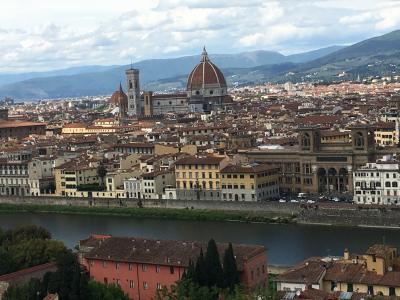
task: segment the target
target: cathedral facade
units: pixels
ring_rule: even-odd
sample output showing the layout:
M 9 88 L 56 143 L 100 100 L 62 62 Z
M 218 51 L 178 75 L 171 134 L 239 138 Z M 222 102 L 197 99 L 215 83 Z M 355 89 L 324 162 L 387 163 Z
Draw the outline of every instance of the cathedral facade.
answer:
M 132 67 L 125 71 L 127 83 L 127 95 L 123 94 L 127 97 L 126 115 L 130 117 L 141 117 L 163 115 L 170 113 L 182 114 L 190 112 L 210 112 L 232 102 L 232 98 L 228 94 L 226 81 L 224 76 L 220 69 L 214 64 L 210 60 L 204 47 L 199 63 L 194 68 L 189 75 L 186 87 L 186 93 L 162 94 L 156 94 L 150 91 L 145 91 L 141 94 L 139 80 L 139 70 Z

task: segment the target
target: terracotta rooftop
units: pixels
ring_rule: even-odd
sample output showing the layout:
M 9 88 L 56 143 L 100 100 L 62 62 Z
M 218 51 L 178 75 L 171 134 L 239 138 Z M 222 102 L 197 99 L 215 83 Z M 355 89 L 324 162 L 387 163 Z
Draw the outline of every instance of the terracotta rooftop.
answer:
M 187 267 L 190 261 L 195 261 L 200 253 L 200 250 L 206 251 L 207 244 L 202 242 L 192 241 L 158 240 L 130 237 L 112 237 L 105 239 L 87 255 L 85 257 L 89 259 L 123 262 L 144 263 Z M 239 270 L 243 270 L 244 261 L 266 252 L 265 246 L 239 244 L 234 244 L 233 247 Z M 222 259 L 228 244 L 224 243 L 217 243 L 218 251 Z M 85 244 L 81 242 L 81 246 L 85 246 Z

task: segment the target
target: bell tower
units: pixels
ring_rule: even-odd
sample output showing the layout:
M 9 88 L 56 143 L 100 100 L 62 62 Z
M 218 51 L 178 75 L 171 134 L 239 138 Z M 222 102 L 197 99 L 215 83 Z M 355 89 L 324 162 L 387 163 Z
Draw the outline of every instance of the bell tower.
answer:
M 126 74 L 127 83 L 128 109 L 128 115 L 133 116 L 138 116 L 142 114 L 142 108 L 140 96 L 139 71 L 138 69 L 136 69 L 131 67 L 130 69 L 126 70 L 125 74 Z
M 321 137 L 319 128 L 315 126 L 302 126 L 297 128 L 298 134 L 298 138 L 300 150 L 304 152 L 318 152 L 320 149 Z
M 370 126 L 366 125 L 356 125 L 352 127 L 351 126 L 351 131 L 352 147 L 354 152 L 368 152 L 375 149 L 375 145 L 374 132 Z

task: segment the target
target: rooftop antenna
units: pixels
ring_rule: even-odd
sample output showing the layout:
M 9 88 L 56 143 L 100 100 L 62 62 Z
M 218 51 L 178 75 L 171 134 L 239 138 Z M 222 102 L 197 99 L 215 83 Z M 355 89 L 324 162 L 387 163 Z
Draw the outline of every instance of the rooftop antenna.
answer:
M 133 61 L 131 57 L 131 71 L 133 68 Z

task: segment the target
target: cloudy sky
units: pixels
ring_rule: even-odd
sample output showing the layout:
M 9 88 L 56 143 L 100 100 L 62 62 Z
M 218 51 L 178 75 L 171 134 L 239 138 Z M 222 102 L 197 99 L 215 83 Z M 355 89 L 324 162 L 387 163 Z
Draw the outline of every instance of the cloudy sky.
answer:
M 279 1 L 261 0 L 70 0 L 19 0 L 3 1 L 0 5 L 0 72 L 40 71 L 75 66 L 99 64 L 104 65 L 123 64 L 148 58 L 162 58 L 186 55 L 199 54 L 204 44 L 210 53 L 234 53 L 258 49 L 273 50 L 286 54 L 290 54 L 331 45 L 350 44 L 374 36 L 400 29 L 400 0 L 283 0 Z

